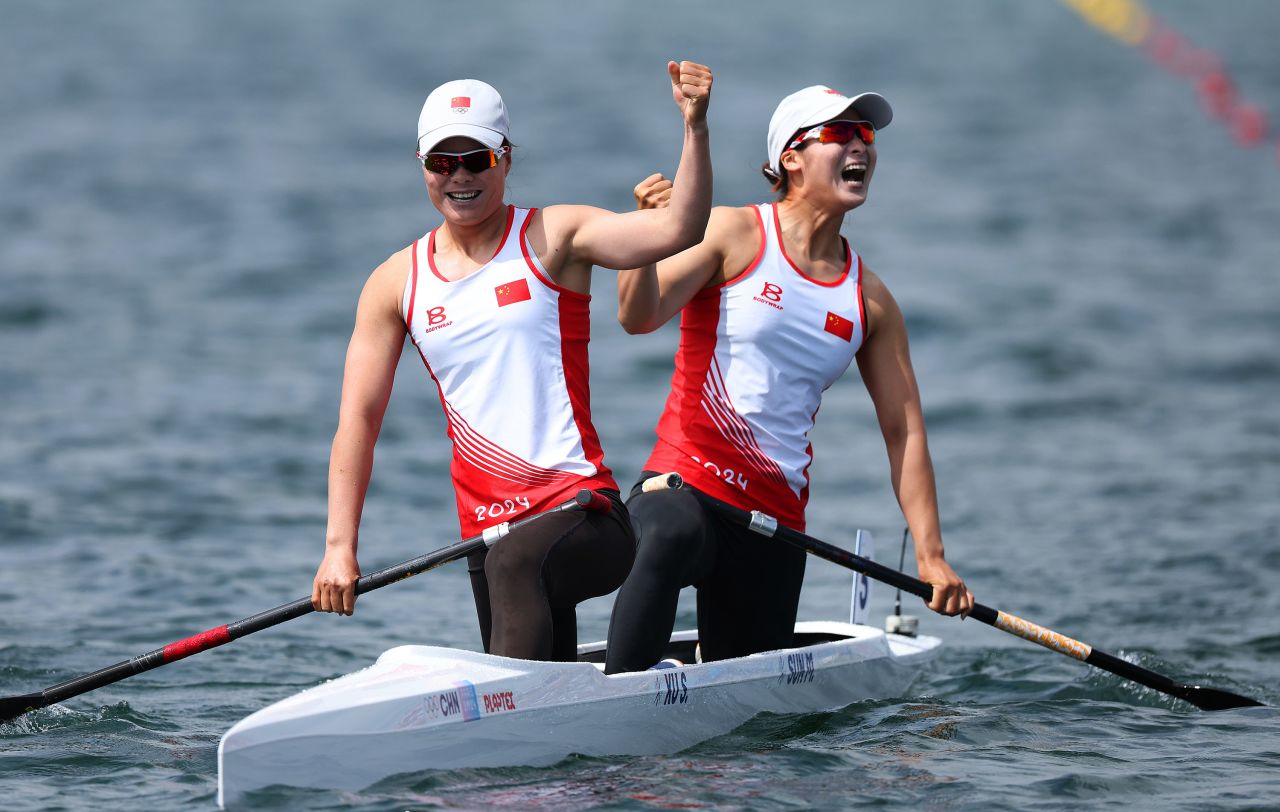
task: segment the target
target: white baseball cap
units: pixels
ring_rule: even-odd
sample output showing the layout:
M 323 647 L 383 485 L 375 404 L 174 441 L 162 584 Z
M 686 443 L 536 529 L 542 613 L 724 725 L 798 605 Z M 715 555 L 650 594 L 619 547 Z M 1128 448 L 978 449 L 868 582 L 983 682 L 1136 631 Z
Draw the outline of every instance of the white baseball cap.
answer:
M 487 83 L 472 78 L 446 82 L 432 91 L 425 101 L 418 122 L 418 151 L 424 155 L 445 139 L 458 136 L 474 139 L 490 149 L 498 149 L 509 134 L 509 123 L 507 109 L 499 93 Z
M 777 174 L 781 174 L 780 157 L 796 132 L 831 120 L 852 106 L 860 119 L 868 121 L 878 131 L 892 122 L 892 109 L 886 99 L 878 93 L 864 92 L 850 98 L 827 86 L 815 85 L 804 88 L 789 95 L 780 102 L 770 121 L 767 140 L 769 167 Z

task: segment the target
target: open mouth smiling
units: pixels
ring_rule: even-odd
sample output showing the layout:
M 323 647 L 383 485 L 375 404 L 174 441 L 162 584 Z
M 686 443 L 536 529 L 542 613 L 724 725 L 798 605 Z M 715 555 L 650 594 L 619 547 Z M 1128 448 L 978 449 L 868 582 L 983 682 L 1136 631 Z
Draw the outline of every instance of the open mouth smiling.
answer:
M 848 182 L 860 183 L 864 182 L 867 174 L 868 167 L 865 162 L 858 161 L 854 161 L 845 165 L 841 171 L 841 179 Z

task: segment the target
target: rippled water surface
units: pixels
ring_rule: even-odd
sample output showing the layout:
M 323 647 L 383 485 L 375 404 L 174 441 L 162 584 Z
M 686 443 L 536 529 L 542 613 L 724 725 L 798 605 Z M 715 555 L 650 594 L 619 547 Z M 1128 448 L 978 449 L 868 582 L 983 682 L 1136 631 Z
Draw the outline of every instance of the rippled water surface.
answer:
M 759 202 L 766 121 L 781 95 L 811 82 L 884 92 L 897 115 L 882 137 L 870 204 L 849 217 L 845 232 L 906 311 L 939 480 L 948 555 L 981 599 L 1170 676 L 1280 703 L 1280 268 L 1280 155 L 1272 145 L 1245 149 L 1206 113 L 1194 86 L 1055 3 L 811 3 L 785 10 L 753 0 L 735 3 L 408 3 L 0 3 L 0 571 L 0 694 L 27 693 L 307 594 L 323 544 L 326 463 L 355 299 L 369 269 L 438 222 L 412 162 L 413 127 L 424 94 L 447 78 L 479 76 L 507 95 L 518 150 L 508 198 L 526 206 L 569 201 L 624 209 L 639 178 L 675 167 L 680 129 L 662 66 L 668 58 L 697 58 L 717 71 L 711 119 L 718 202 Z M 1267 809 L 1280 797 L 1280 722 L 1271 708 L 1208 714 L 978 624 L 923 617 L 922 630 L 945 638 L 945 650 L 909 697 L 818 714 L 758 717 L 732 733 L 670 757 L 569 760 L 550 768 L 428 772 L 395 777 L 357 794 L 270 789 L 252 799 L 262 809 L 829 807 Z M 465 569 L 457 564 L 364 597 L 356 617 L 309 616 L 0 726 L 0 795 L 4 809 L 213 808 L 218 738 L 240 717 L 300 689 L 369 664 L 382 650 L 407 641 L 479 648 Z M 416 363 L 405 363 L 385 426 L 362 535 L 367 570 L 446 545 L 457 536 L 435 389 Z M 877 535 L 881 560 L 896 563 L 901 528 L 869 399 L 853 371 L 828 393 L 815 434 L 810 532 L 843 545 L 861 525 Z M 627 337 L 612 320 L 613 281 L 602 271 L 595 289 L 593 408 L 611 466 L 628 483 L 644 460 L 670 372 L 675 332 Z M 1222 60 L 1241 98 L 1280 118 L 1280 9 L 1263 0 L 1216 5 L 1149 0 L 1150 11 Z M 849 573 L 812 560 L 800 611 L 808 620 L 847 616 Z M 581 640 L 603 637 L 611 598 L 580 608 Z M 884 588 L 872 597 L 877 618 L 892 607 Z

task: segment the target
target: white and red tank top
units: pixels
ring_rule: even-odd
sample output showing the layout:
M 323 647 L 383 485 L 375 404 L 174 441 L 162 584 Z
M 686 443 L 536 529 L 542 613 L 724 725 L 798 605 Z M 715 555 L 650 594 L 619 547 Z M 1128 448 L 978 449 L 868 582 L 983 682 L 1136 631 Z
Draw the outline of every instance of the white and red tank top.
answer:
M 702 290 L 682 309 L 680 337 L 670 395 L 657 428 L 658 442 L 645 466 L 647 470 L 679 472 L 691 486 L 744 509 L 766 511 L 787 526 L 803 530 L 812 450 L 809 438 L 823 394 L 849 367 L 865 336 L 861 261 L 845 241 L 847 263 L 843 274 L 832 283 L 811 279 L 791 261 L 781 240 L 776 205 L 755 206 L 761 237 L 756 259 L 741 275 L 721 285 Z
M 403 310 L 409 334 L 438 388 L 454 452 L 451 467 L 463 537 L 478 534 L 491 525 L 559 504 L 581 488 L 618 488 L 607 467 L 590 415 L 588 375 L 589 296 L 555 285 L 527 245 L 524 234 L 535 210 L 509 207 L 506 229 L 496 254 L 485 266 L 453 282 L 441 277 L 434 264 L 435 231 L 412 245 L 412 270 L 404 292 Z

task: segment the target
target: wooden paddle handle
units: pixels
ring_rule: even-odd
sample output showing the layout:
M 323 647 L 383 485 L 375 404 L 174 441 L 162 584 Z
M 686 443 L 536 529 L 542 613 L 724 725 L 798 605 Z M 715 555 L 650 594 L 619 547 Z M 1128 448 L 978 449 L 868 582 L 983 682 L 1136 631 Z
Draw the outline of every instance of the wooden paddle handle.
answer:
M 647 479 L 642 483 L 641 488 L 642 492 L 652 492 L 662 490 L 674 490 L 682 488 L 684 483 L 683 479 L 679 473 L 672 472 L 670 473 L 656 475 Z

